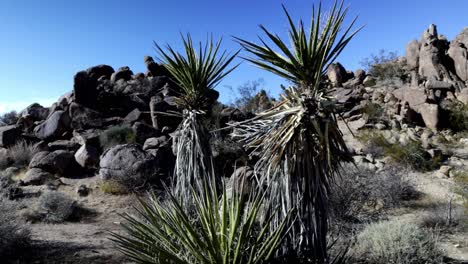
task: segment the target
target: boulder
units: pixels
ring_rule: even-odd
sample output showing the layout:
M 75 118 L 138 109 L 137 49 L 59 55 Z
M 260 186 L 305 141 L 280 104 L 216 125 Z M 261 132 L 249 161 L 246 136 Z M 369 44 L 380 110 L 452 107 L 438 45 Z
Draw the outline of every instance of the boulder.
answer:
M 406 49 L 406 59 L 409 71 L 418 70 L 419 64 L 419 55 L 420 45 L 418 41 L 417 40 L 413 40 L 407 44 Z
M 48 145 L 48 149 L 49 151 L 62 150 L 76 151 L 80 146 L 78 143 L 70 140 L 56 140 L 58 141 L 51 142 L 46 145 Z
M 82 167 L 88 169 L 94 169 L 98 167 L 99 163 L 99 155 L 98 151 L 95 147 L 88 145 L 84 145 L 80 147 L 80 148 L 75 154 L 74 156 L 77 163 Z
M 143 146 L 143 148 L 144 150 L 155 149 L 169 145 L 169 138 L 166 136 L 159 136 L 161 137 L 156 137 L 148 138 L 145 142 Z
M 103 125 L 103 118 L 102 114 L 92 109 L 80 104 L 76 103 L 71 103 L 69 110 L 71 121 L 71 128 L 75 129 L 84 129 L 102 127 Z
M 110 79 L 112 75 L 115 71 L 114 70 L 111 66 L 102 64 L 104 65 L 98 65 L 87 69 L 86 72 L 90 78 L 96 79 L 97 80 L 101 78 L 108 79 Z
M 427 80 L 444 80 L 444 78 L 448 78 L 448 71 L 443 64 L 443 56 L 445 56 L 445 51 L 444 47 L 446 41 L 443 39 L 439 39 L 436 26 L 433 24 L 431 24 L 428 29 L 424 31 L 421 39 L 421 43 L 419 53 L 419 67 L 418 71 L 419 75 Z
M 131 124 L 135 123 L 135 122 L 143 120 L 145 118 L 145 114 L 142 112 L 137 108 L 136 108 L 128 114 L 124 119 L 124 123 Z
M 25 108 L 24 110 L 19 113 L 20 117 L 28 117 L 34 121 L 40 121 L 44 120 L 48 117 L 49 113 L 49 109 L 44 107 L 37 103 L 34 103 Z
M 11 125 L 9 126 L 4 126 L 0 127 L 0 147 L 7 147 L 12 145 L 16 143 L 19 139 L 21 134 L 17 126 L 15 125 Z
M 161 75 L 160 67 L 154 60 L 151 56 L 145 56 L 144 58 L 144 62 L 147 68 L 147 74 L 148 78 L 150 76 L 156 77 L 155 76 Z
M 79 71 L 74 77 L 74 92 L 75 102 L 88 107 L 92 108 L 96 107 L 98 95 L 97 87 L 98 85 L 97 79 L 92 77 L 85 71 Z
M 77 130 L 73 131 L 73 136 L 72 141 L 76 142 L 81 145 L 86 145 L 84 144 L 90 145 L 95 147 L 99 147 L 100 146 L 100 142 L 99 137 L 102 132 L 101 130 L 93 129 L 90 129 L 86 130 Z
M 376 80 L 371 76 L 367 76 L 363 81 L 363 85 L 366 87 L 371 87 L 376 85 Z
M 439 116 L 440 118 L 439 110 L 439 106 L 435 104 L 423 103 L 418 109 L 418 111 L 421 115 L 424 122 L 426 126 L 427 127 L 433 130 L 437 130 L 439 126 Z
M 456 37 L 450 44 L 448 52 L 449 57 L 453 60 L 453 65 L 456 73 L 459 78 L 463 81 L 468 81 L 468 26 L 458 35 Z
M 64 150 L 59 150 L 51 152 L 45 151 L 37 153 L 32 159 L 29 165 L 29 168 L 38 168 L 51 173 L 58 174 L 65 176 L 65 174 L 72 171 L 74 167 L 74 157 L 72 152 Z
M 114 180 L 120 182 L 132 183 L 137 186 L 140 186 L 153 178 L 159 171 L 158 161 L 151 155 L 143 150 L 139 145 L 133 144 L 126 144 L 122 145 L 118 145 L 107 150 L 101 157 L 99 174 L 102 180 Z
M 31 168 L 33 169 L 29 169 L 21 180 L 21 184 L 24 185 L 42 185 L 46 183 L 50 180 L 54 179 L 54 176 L 50 173 L 39 168 Z
M 424 89 L 419 88 L 407 87 L 403 87 L 398 89 L 397 89 L 392 92 L 395 97 L 399 100 L 404 102 L 408 102 L 409 106 L 414 110 L 427 101 L 427 96 L 425 93 Z
M 450 83 L 442 81 L 433 80 L 429 80 L 425 83 L 425 87 L 428 89 L 436 89 L 449 90 L 453 88 L 453 85 Z
M 331 83 L 332 83 L 333 87 L 338 87 L 348 80 L 347 76 L 348 76 L 346 69 L 339 63 L 332 63 L 328 66 L 327 71 L 327 76 Z
M 363 69 L 359 69 L 354 73 L 355 79 L 356 79 L 360 81 L 362 83 L 366 77 L 366 73 Z
M 160 131 L 156 129 L 152 126 L 139 122 L 135 122 L 132 128 L 135 134 L 135 138 L 136 142 L 140 144 L 144 144 L 147 139 L 153 137 L 159 136 L 160 132 Z
M 116 82 L 120 80 L 128 81 L 132 79 L 133 72 L 132 72 L 128 66 L 126 66 L 119 68 L 117 71 L 112 74 L 111 79 L 112 82 Z
M 60 110 L 54 113 L 45 121 L 39 125 L 35 127 L 34 132 L 36 137 L 42 140 L 48 140 L 60 137 L 64 133 L 69 130 L 70 126 L 70 118 L 68 112 Z

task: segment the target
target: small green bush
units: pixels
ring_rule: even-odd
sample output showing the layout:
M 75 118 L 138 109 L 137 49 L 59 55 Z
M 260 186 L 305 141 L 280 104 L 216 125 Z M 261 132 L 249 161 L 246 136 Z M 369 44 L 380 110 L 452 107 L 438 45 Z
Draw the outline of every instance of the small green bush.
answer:
M 136 139 L 136 136 L 134 131 L 130 126 L 126 125 L 121 125 L 123 126 L 116 126 L 109 128 L 103 132 L 100 136 L 99 140 L 101 145 L 103 149 L 108 149 L 114 146 L 121 144 L 128 144 L 135 143 Z
M 463 132 L 468 131 L 468 104 L 464 104 L 461 103 L 457 104 L 453 104 L 453 106 L 449 110 L 448 114 L 449 128 L 453 130 L 455 132 Z
M 389 142 L 381 133 L 370 131 L 368 131 L 360 134 L 358 139 L 366 144 L 366 152 L 370 153 L 377 157 L 387 156 L 397 163 L 410 167 L 416 170 L 424 172 L 427 171 L 431 171 L 437 169 L 440 165 L 442 157 L 441 156 L 431 157 L 424 149 L 420 141 L 411 140 L 406 144 L 404 145 L 399 142 L 393 143 Z
M 2 263 L 11 263 L 7 261 L 16 258 L 19 254 L 23 254 L 25 249 L 30 245 L 31 239 L 31 235 L 29 227 L 16 215 L 18 209 L 16 205 L 12 202 L 0 198 L 0 258 Z
M 462 200 L 465 210 L 466 213 L 468 213 L 468 171 L 456 171 L 453 177 L 456 184 L 455 188 L 455 192 L 459 195 L 461 196 Z
M 8 154 L 13 163 L 13 165 L 20 168 L 27 167 L 29 164 L 34 155 L 38 152 L 39 152 L 39 149 L 32 144 L 25 141 L 19 141 L 8 149 Z
M 357 237 L 357 241 L 352 251 L 354 257 L 360 262 L 375 264 L 387 263 L 392 264 L 417 264 L 442 263 L 443 252 L 436 247 L 437 239 L 437 235 L 432 231 L 423 229 L 412 223 L 408 223 L 400 220 L 393 220 L 389 221 L 385 221 L 368 225 Z
M 129 193 L 128 189 L 125 185 L 120 183 L 116 181 L 108 180 L 110 181 L 104 181 L 100 184 L 100 188 L 103 193 L 115 195 L 122 195 L 127 194 Z
M 78 208 L 77 203 L 68 196 L 63 193 L 55 191 L 51 191 L 53 192 L 48 192 L 41 195 L 35 207 L 29 212 L 25 215 L 27 219 L 33 222 L 60 223 L 70 220 L 74 215 Z

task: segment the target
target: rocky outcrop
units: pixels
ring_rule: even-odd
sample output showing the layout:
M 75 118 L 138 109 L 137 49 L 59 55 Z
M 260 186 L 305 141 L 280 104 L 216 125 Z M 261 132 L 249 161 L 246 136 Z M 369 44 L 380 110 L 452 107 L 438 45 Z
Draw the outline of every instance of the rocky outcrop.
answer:
M 453 62 L 453 66 L 455 71 L 457 75 L 462 81 L 467 82 L 468 80 L 468 26 L 458 35 L 456 37 L 450 44 L 448 51 L 449 56 Z

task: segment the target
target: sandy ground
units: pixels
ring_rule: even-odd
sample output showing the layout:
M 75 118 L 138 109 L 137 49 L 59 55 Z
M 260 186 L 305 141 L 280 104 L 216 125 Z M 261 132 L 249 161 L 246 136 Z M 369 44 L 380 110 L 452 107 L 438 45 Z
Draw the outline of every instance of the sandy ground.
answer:
M 52 224 L 36 223 L 31 225 L 32 230 L 33 244 L 32 250 L 25 255 L 25 259 L 17 263 L 81 263 L 85 264 L 96 263 L 130 263 L 115 249 L 115 245 L 109 239 L 109 232 L 121 232 L 119 225 L 121 218 L 119 214 L 130 212 L 137 199 L 132 195 L 111 195 L 102 193 L 98 186 L 99 180 L 96 176 L 90 178 L 75 180 L 62 178 L 62 181 L 66 184 L 59 187 L 58 191 L 66 193 L 76 200 L 80 206 L 86 210 L 80 220 L 76 222 L 69 222 L 61 224 Z M 84 184 L 91 188 L 90 194 L 86 197 L 79 197 L 75 189 L 82 184 Z M 46 187 L 30 187 L 25 190 L 31 193 L 42 191 Z M 28 203 L 35 202 L 28 199 Z

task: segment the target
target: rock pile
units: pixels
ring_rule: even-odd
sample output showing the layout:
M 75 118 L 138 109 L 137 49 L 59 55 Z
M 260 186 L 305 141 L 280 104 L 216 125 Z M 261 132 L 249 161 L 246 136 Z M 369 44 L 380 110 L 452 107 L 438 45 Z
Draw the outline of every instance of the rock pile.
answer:
M 372 120 L 365 120 L 362 124 L 380 127 L 399 126 L 404 124 L 424 126 L 435 131 L 446 127 L 447 114 L 455 104 L 468 104 L 468 80 L 467 76 L 468 64 L 467 50 L 468 44 L 468 28 L 464 29 L 453 41 L 449 42 L 443 35 L 439 35 L 435 25 L 431 25 L 423 33 L 420 40 L 412 40 L 406 47 L 406 56 L 398 59 L 398 63 L 403 62 L 408 73 L 408 82 L 401 81 L 394 83 L 376 82 L 375 78 L 368 75 L 360 69 L 354 73 L 348 71 L 338 63 L 330 65 L 327 74 L 330 84 L 336 88 L 335 95 L 338 103 L 343 105 L 343 116 L 355 120 L 362 118 L 366 119 L 366 115 L 370 105 L 383 109 L 383 113 L 390 119 L 386 122 L 375 124 L 369 124 Z

